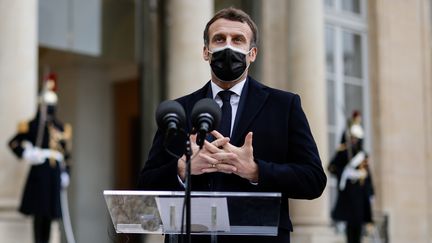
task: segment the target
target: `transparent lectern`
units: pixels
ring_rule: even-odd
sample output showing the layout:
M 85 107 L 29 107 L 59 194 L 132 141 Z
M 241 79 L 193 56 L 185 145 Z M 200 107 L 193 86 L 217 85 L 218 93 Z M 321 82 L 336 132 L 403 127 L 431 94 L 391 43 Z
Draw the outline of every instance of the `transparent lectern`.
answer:
M 281 197 L 281 193 L 257 193 L 235 192 L 191 192 L 191 234 L 212 235 L 250 235 L 273 236 L 277 235 L 278 230 Z M 170 242 L 176 242 L 177 235 L 184 234 L 185 230 L 182 219 L 186 215 L 183 209 L 184 191 L 121 191 L 105 190 L 104 195 L 109 212 L 115 229 L 117 233 L 160 234 L 170 235 Z

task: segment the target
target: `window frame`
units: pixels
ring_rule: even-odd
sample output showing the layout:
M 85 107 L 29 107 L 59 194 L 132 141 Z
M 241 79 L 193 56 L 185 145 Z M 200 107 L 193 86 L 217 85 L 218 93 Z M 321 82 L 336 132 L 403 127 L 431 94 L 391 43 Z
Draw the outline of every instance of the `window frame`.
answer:
M 335 119 L 334 117 L 335 124 L 330 124 L 327 121 L 329 134 L 335 134 L 335 141 L 330 141 L 329 148 L 330 156 L 334 153 L 334 149 L 338 146 L 342 133 L 346 126 L 346 118 L 344 113 L 350 116 L 351 111 L 343 111 L 343 107 L 339 106 L 345 106 L 345 101 L 344 97 L 345 93 L 344 86 L 346 83 L 362 86 L 363 96 L 362 100 L 363 114 L 363 124 L 365 131 L 365 149 L 369 152 L 371 147 L 370 124 L 370 91 L 369 72 L 367 63 L 368 57 L 368 47 L 367 43 L 368 37 L 368 31 L 366 15 L 366 0 L 360 0 L 361 14 L 352 14 L 341 10 L 341 0 L 334 0 L 335 6 L 332 8 L 324 7 L 325 24 L 324 28 L 331 28 L 334 32 L 333 42 L 334 73 L 331 73 L 326 70 L 326 83 L 330 82 L 334 82 L 335 88 L 335 107 L 330 108 L 334 109 Z M 343 32 L 359 35 L 361 40 L 361 78 L 355 77 L 345 76 L 344 72 L 343 53 Z
M 351 13 L 341 9 L 341 0 L 333 0 L 333 7 L 328 7 L 323 0 L 324 10 L 324 33 L 327 35 L 326 28 L 333 29 L 333 37 L 328 39 L 333 39 L 333 66 L 334 72 L 332 73 L 327 70 L 327 62 L 326 65 L 326 82 L 327 88 L 332 87 L 329 82 L 333 82 L 334 103 L 332 108 L 330 104 L 329 94 L 333 94 L 327 91 L 327 101 L 328 107 L 327 113 L 329 117 L 327 124 L 328 132 L 327 136 L 328 142 L 329 161 L 331 160 L 339 144 L 348 119 L 351 115 L 351 111 L 344 111 L 345 101 L 345 84 L 353 84 L 362 86 L 363 127 L 365 132 L 364 147 L 367 152 L 371 152 L 372 145 L 371 134 L 370 103 L 370 85 L 368 63 L 368 53 L 369 49 L 368 44 L 367 0 L 360 0 L 360 14 Z M 344 32 L 360 35 L 361 55 L 361 78 L 345 76 L 344 72 L 343 53 L 343 36 Z M 329 177 L 329 193 L 330 207 L 333 208 L 337 194 L 337 180 L 333 177 Z M 336 117 L 329 118 L 332 113 Z M 335 124 L 330 124 L 331 118 Z M 327 42 L 323 45 L 327 48 Z M 326 55 L 329 53 L 325 50 Z M 327 37 L 323 41 L 327 41 Z M 344 113 L 347 113 L 347 118 Z M 327 55 L 325 60 L 327 61 Z

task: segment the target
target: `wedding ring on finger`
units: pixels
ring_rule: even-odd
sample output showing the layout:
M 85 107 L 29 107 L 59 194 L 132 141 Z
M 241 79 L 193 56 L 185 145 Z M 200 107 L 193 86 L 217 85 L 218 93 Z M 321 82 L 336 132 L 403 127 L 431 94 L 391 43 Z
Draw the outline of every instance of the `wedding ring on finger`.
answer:
M 214 164 L 210 163 L 209 166 L 211 168 L 215 168 L 216 166 L 216 164 Z

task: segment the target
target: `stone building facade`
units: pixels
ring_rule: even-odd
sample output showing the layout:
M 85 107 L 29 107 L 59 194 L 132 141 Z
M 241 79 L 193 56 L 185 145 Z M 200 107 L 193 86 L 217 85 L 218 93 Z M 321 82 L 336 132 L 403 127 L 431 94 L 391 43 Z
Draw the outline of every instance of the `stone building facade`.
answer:
M 26 164 L 17 162 L 6 146 L 7 141 L 15 133 L 17 123 L 34 115 L 40 78 L 46 68 L 59 73 L 59 116 L 74 126 L 73 172 L 69 189 L 72 221 L 78 242 L 108 242 L 114 234 L 102 194 L 103 189 L 120 189 L 133 188 L 133 182 L 128 180 L 144 161 L 155 128 L 154 109 L 161 100 L 178 97 L 202 86 L 210 77 L 209 68 L 202 58 L 202 30 L 215 11 L 225 6 L 236 6 L 245 9 L 256 20 L 261 32 L 258 59 L 252 68 L 252 75 L 267 85 L 299 93 L 325 167 L 344 125 L 343 117 L 347 114 L 337 109 L 339 102 L 349 109 L 359 105 L 365 117 L 366 145 L 371 155 L 371 162 L 376 192 L 374 210 L 389 217 L 387 230 L 390 242 L 432 242 L 432 212 L 428 205 L 432 200 L 432 177 L 428 176 L 432 169 L 432 120 L 431 31 L 432 21 L 430 0 L 274 0 L 270 1 L 214 0 L 134 0 L 49 1 L 0 0 L 0 145 L 0 183 L 0 240 L 10 242 L 30 242 L 31 234 L 30 220 L 15 213 L 28 168 Z M 334 233 L 329 216 L 333 197 L 331 179 L 321 199 L 310 201 L 291 201 L 295 231 L 292 235 L 293 242 L 309 242 L 314 243 L 343 242 L 342 236 Z M 124 152 L 115 141 L 131 127 L 122 127 L 116 117 L 133 102 L 136 107 L 127 114 L 131 121 L 138 121 L 139 148 L 135 150 L 136 157 Z M 124 101 L 121 91 L 138 93 L 131 101 Z M 61 242 L 61 231 L 58 226 L 53 233 L 55 242 Z M 146 237 L 146 242 L 160 242 L 160 236 Z M 137 138 L 130 134 L 126 141 Z M 119 163 L 124 160 L 136 162 Z M 52 11 L 61 13 L 53 16 Z

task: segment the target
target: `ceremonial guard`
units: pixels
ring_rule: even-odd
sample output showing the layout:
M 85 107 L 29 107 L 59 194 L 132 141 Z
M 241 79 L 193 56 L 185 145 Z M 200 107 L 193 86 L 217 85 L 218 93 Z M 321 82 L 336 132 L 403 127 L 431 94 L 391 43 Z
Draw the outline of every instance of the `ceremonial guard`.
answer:
M 329 165 L 328 170 L 337 177 L 338 185 L 338 194 L 336 204 L 332 212 L 332 218 L 336 221 L 342 221 L 346 223 L 346 235 L 348 243 L 360 243 L 363 225 L 372 222 L 371 200 L 374 194 L 370 171 L 368 165 L 368 156 L 363 147 L 363 142 L 364 132 L 361 123 L 361 116 L 356 110 L 348 123 L 348 127 L 344 134 L 340 145 Z
M 33 215 L 33 220 L 34 239 L 36 243 L 48 243 L 50 235 L 51 221 L 62 218 L 62 210 L 64 215 L 64 208 L 62 209 L 61 197 L 61 192 L 65 190 L 69 184 L 69 166 L 68 162 L 71 146 L 72 127 L 68 124 L 64 124 L 56 118 L 56 107 L 57 103 L 56 86 L 56 78 L 55 74 L 50 74 L 45 80 L 39 97 L 37 113 L 33 120 L 23 122 L 19 123 L 17 134 L 10 140 L 9 145 L 15 155 L 27 163 L 31 166 L 25 186 L 19 211 L 25 215 Z

